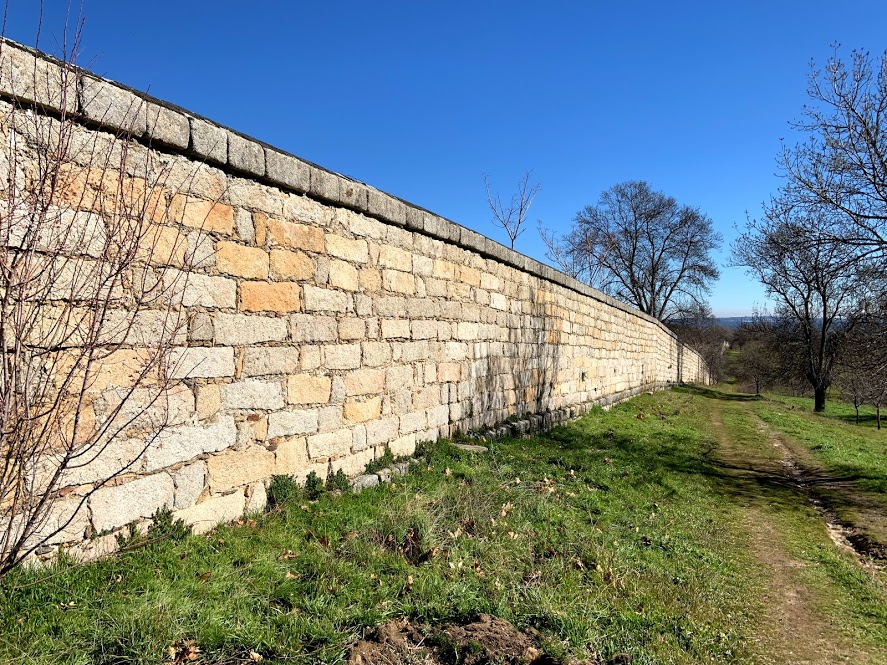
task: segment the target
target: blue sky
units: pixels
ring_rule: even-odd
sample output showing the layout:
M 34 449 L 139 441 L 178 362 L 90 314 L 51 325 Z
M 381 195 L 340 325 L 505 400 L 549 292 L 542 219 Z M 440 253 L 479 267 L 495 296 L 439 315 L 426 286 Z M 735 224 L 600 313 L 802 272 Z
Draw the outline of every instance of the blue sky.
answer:
M 351 2 L 154 0 L 149 3 L 84 0 L 85 26 L 79 63 L 101 74 L 177 104 L 336 171 L 355 177 L 504 242 L 505 234 L 491 225 L 482 182 L 484 172 L 505 195 L 527 169 L 543 184 L 530 215 L 533 225 L 518 241 L 516 249 L 543 260 L 543 247 L 535 231 L 535 220 L 563 233 L 577 212 L 614 183 L 637 178 L 707 213 L 726 240 L 720 263 L 729 261 L 729 243 L 748 216 L 760 215 L 760 205 L 779 185 L 775 160 L 782 139 L 796 141 L 787 122 L 799 116 L 806 99 L 806 77 L 811 59 L 822 64 L 838 41 L 845 56 L 854 46 L 880 54 L 887 46 L 887 3 L 864 0 L 851 3 L 809 1 L 732 2 L 439 2 Z M 762 288 L 738 269 L 724 268 L 711 300 L 716 315 L 744 315 L 766 300 Z M 36 0 L 10 2 L 6 36 L 33 46 L 38 16 Z M 66 2 L 46 0 L 41 48 L 54 53 L 64 24 Z

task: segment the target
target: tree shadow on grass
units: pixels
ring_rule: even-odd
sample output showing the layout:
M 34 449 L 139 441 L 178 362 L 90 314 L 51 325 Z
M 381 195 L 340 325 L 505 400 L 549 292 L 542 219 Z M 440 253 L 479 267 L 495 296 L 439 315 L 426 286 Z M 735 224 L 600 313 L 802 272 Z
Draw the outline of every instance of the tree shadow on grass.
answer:
M 726 401 L 739 401 L 744 402 L 759 401 L 763 399 L 762 395 L 757 395 L 745 393 L 738 393 L 726 392 L 707 387 L 694 385 L 683 385 L 672 388 L 674 391 L 693 395 L 697 395 L 708 398 Z

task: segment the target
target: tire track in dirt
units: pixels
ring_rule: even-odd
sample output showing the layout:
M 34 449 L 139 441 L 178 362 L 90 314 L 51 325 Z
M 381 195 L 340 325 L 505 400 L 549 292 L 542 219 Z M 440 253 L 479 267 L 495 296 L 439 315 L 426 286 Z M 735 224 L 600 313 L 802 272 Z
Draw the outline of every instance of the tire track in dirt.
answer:
M 759 456 L 754 456 L 741 449 L 729 435 L 722 419 L 721 405 L 712 404 L 712 423 L 719 445 L 718 454 L 727 474 L 735 476 L 738 483 L 750 483 L 749 500 L 743 507 L 745 524 L 749 537 L 749 544 L 755 557 L 764 567 L 769 578 L 768 603 L 765 620 L 761 622 L 763 633 L 760 642 L 769 658 L 767 662 L 797 665 L 825 665 L 837 663 L 864 663 L 868 660 L 853 647 L 829 618 L 818 611 L 816 606 L 822 599 L 801 579 L 800 572 L 807 564 L 789 554 L 781 531 L 774 523 L 767 504 L 754 496 L 754 485 L 757 480 L 767 484 L 782 481 L 789 485 L 793 482 L 787 466 Z

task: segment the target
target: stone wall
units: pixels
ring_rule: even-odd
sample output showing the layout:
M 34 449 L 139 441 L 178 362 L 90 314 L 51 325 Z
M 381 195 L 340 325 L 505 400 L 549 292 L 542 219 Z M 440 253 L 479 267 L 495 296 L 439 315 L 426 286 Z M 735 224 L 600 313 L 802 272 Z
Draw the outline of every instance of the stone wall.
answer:
M 705 364 L 657 321 L 554 270 L 459 225 L 365 185 L 306 162 L 188 112 L 78 70 L 72 83 L 58 63 L 7 42 L 0 57 L 0 81 L 4 118 L 10 118 L 13 99 L 51 124 L 76 116 L 79 135 L 112 143 L 119 130 L 125 130 L 127 177 L 162 202 L 166 213 L 155 224 L 157 244 L 148 262 L 172 277 L 188 274 L 166 306 L 188 324 L 174 336 L 163 430 L 141 456 L 130 438 L 120 437 L 92 464 L 73 474 L 55 511 L 54 524 L 81 510 L 51 544 L 74 543 L 82 556 L 94 555 L 112 546 L 112 535 L 168 506 L 199 531 L 264 506 L 266 482 L 277 473 L 304 479 L 312 470 L 322 478 L 340 469 L 353 477 L 388 450 L 396 456 L 410 455 L 418 442 L 492 427 L 505 421 L 543 414 L 552 422 L 636 393 L 680 382 L 706 382 Z M 94 396 L 96 420 L 101 421 L 101 405 L 133 380 L 126 363 L 140 348 L 124 341 Z M 88 160 L 76 158 L 70 188 L 81 191 L 92 186 Z M 122 477 L 92 493 L 103 472 L 128 465 Z M 161 188 L 149 176 L 160 168 L 170 175 Z M 132 410 L 151 410 L 134 392 Z M 3 122 L 4 141 L 15 129 Z

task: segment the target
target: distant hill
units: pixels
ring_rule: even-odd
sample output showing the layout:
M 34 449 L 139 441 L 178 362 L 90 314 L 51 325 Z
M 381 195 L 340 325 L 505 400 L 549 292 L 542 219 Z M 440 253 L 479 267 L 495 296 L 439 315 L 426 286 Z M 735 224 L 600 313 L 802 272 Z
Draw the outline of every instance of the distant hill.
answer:
M 749 323 L 753 320 L 753 316 L 746 316 L 742 317 L 716 317 L 715 319 L 719 325 L 729 329 L 736 329 L 745 323 Z

